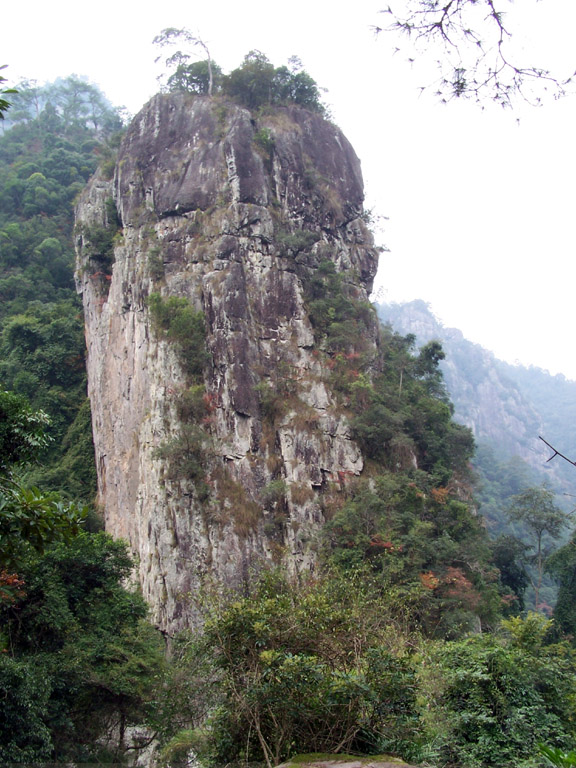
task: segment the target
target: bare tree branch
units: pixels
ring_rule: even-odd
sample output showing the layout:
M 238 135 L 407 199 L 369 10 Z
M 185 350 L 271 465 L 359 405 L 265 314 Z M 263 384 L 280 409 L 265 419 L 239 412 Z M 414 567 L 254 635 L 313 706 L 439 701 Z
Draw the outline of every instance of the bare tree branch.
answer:
M 206 58 L 209 73 L 208 96 L 212 96 L 213 86 L 213 64 L 209 49 L 205 41 L 199 36 L 194 34 L 185 28 L 179 29 L 171 27 L 165 29 L 152 40 L 153 44 L 163 48 L 178 45 L 182 45 L 185 50 L 177 50 L 170 56 L 166 56 L 164 63 L 168 68 L 181 66 L 187 63 L 192 57 L 191 51 L 195 48 L 201 48 Z M 162 60 L 161 55 L 155 59 L 155 64 Z M 160 75 L 158 80 L 162 81 L 164 75 Z
M 566 461 L 576 467 L 576 461 L 573 461 L 560 452 L 556 449 L 542 437 L 539 435 L 539 439 L 543 441 L 554 453 L 553 455 L 548 458 L 546 463 L 550 462 L 553 459 L 557 456 L 559 456 Z
M 444 102 L 461 97 L 474 98 L 478 103 L 488 99 L 509 107 L 516 96 L 535 105 L 541 103 L 542 91 L 549 91 L 555 99 L 564 95 L 571 78 L 557 78 L 546 69 L 538 66 L 525 66 L 514 60 L 510 47 L 512 35 L 506 24 L 504 11 L 498 8 L 505 0 L 396 0 L 398 11 L 389 7 L 379 12 L 389 16 L 392 22 L 386 27 L 373 27 L 376 34 L 386 31 L 401 33 L 412 40 L 417 50 L 433 53 L 441 76 L 435 85 L 436 93 Z M 531 88 L 532 84 L 537 84 L 538 88 Z

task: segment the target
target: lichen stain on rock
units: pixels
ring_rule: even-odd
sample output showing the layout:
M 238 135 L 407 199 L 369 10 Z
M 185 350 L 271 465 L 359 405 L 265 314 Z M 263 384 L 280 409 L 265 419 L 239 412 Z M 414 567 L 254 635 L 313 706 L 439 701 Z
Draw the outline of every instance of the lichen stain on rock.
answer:
M 192 597 L 207 576 L 239 586 L 259 564 L 282 559 L 294 571 L 313 567 L 314 557 L 310 545 L 322 522 L 322 494 L 337 490 L 345 478 L 362 473 L 363 461 L 343 411 L 327 383 L 329 373 L 317 349 L 305 299 L 308 284 L 322 260 L 330 259 L 358 299 L 367 300 L 377 265 L 377 252 L 362 217 L 363 188 L 359 161 L 342 132 L 318 115 L 290 106 L 256 118 L 245 108 L 216 99 L 173 94 L 155 96 L 133 121 L 120 147 L 113 183 L 95 177 L 84 192 L 77 209 L 78 228 L 101 220 L 106 198 L 115 198 L 124 237 L 116 248 L 106 295 L 90 276 L 89 255 L 79 237 L 77 282 L 85 307 L 89 381 L 100 492 L 107 530 L 128 540 L 137 557 L 140 581 L 156 622 L 169 633 L 196 620 Z M 202 481 L 167 474 L 158 453 L 161 446 L 177 445 L 184 429 L 179 419 L 178 401 L 191 386 L 177 348 L 154 328 L 147 297 L 152 293 L 186 298 L 196 311 L 204 312 L 209 360 L 204 373 L 206 408 L 198 426 L 206 433 Z M 273 480 L 287 484 L 281 513 L 271 523 L 263 494 Z M 264 129 L 270 138 L 270 155 L 266 159 L 255 138 Z M 363 344 L 376 345 L 376 325 Z

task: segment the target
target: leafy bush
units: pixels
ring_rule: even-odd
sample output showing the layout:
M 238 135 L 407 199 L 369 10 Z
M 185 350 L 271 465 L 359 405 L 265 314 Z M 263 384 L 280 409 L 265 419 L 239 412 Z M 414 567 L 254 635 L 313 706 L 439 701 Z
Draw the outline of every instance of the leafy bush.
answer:
M 268 380 L 262 379 L 254 388 L 259 398 L 260 406 L 263 417 L 273 424 L 276 420 L 285 415 L 287 409 L 286 392 L 273 386 Z
M 374 311 L 371 305 L 350 295 L 350 288 L 345 282 L 345 275 L 336 271 L 334 263 L 329 260 L 323 260 L 305 285 L 305 294 L 310 319 L 318 342 L 323 344 L 330 355 L 335 356 L 341 353 L 348 364 L 348 368 L 356 370 L 366 362 L 363 357 L 368 347 L 366 340 L 372 334 L 376 327 Z M 314 232 L 303 232 L 288 236 L 292 238 L 303 238 L 311 244 L 318 237 Z
M 539 753 L 543 755 L 551 765 L 556 766 L 556 768 L 574 768 L 576 765 L 576 751 L 565 752 L 564 750 L 546 745 L 542 744 L 537 745 Z
M 468 766 L 506 766 L 534 756 L 538 742 L 544 741 L 554 745 L 565 747 L 573 743 L 575 737 L 573 684 L 576 660 L 565 646 L 545 645 L 545 639 L 550 623 L 541 616 L 530 614 L 525 620 L 515 619 L 504 623 L 507 635 L 474 636 L 462 641 L 435 645 L 426 661 L 427 673 L 436 679 L 427 692 L 431 728 L 443 742 L 442 756 L 445 760 Z
M 308 230 L 296 230 L 292 232 L 281 230 L 276 234 L 276 244 L 281 255 L 294 257 L 304 251 L 308 251 L 320 238 L 319 233 Z
M 16 473 L 26 464 L 36 459 L 47 440 L 45 428 L 49 420 L 43 412 L 34 412 L 23 397 L 0 391 L 0 579 L 4 588 L 0 593 L 10 599 L 17 593 L 5 585 L 9 584 L 7 569 L 19 570 L 19 563 L 31 548 L 41 553 L 51 542 L 69 539 L 78 532 L 85 513 L 74 504 L 64 503 L 58 494 L 42 492 L 35 487 L 25 488 L 19 480 Z
M 161 337 L 172 343 L 176 346 L 181 363 L 185 371 L 196 381 L 201 378 L 205 367 L 209 359 L 206 347 L 206 339 L 205 322 L 203 313 L 194 309 L 187 299 L 173 296 L 165 299 L 158 293 L 152 293 L 149 297 L 148 304 L 156 332 Z
M 160 247 L 156 246 L 149 251 L 147 261 L 148 269 L 152 280 L 159 281 L 163 279 L 165 275 L 165 271 L 164 264 Z
M 287 486 L 284 480 L 278 478 L 268 483 L 262 490 L 262 499 L 265 505 L 276 505 L 285 500 L 287 492 Z
M 0 761 L 4 764 L 45 762 L 50 760 L 52 755 L 52 745 L 51 732 L 45 721 L 51 690 L 51 682 L 48 674 L 36 663 L 25 660 L 20 661 L 3 654 L 0 659 Z
M 325 525 L 323 533 L 323 553 L 328 562 L 346 570 L 368 564 L 377 577 L 383 591 L 396 591 L 403 596 L 398 608 L 406 623 L 436 637 L 457 637 L 473 628 L 480 616 L 487 624 L 494 620 L 499 604 L 495 571 L 490 565 L 487 537 L 477 517 L 461 502 L 454 498 L 449 490 L 434 487 L 425 473 L 412 471 L 411 476 L 394 472 L 383 472 L 368 482 L 359 482 L 348 491 L 348 497 Z
M 253 139 L 254 143 L 262 150 L 265 159 L 270 167 L 273 152 L 275 144 L 273 136 L 267 128 L 263 127 L 256 132 Z
M 270 105 L 287 104 L 296 104 L 305 108 L 323 113 L 325 109 L 321 102 L 319 89 L 314 80 L 305 72 L 301 70 L 301 62 L 294 57 L 290 62 L 290 68 L 285 66 L 275 68 L 262 52 L 254 50 L 245 55 L 243 64 L 222 79 L 222 91 L 249 108 L 254 109 Z
M 147 609 L 141 597 L 121 586 L 133 567 L 124 544 L 101 534 L 80 534 L 71 543 L 52 546 L 43 556 L 31 555 L 19 568 L 26 587 L 17 599 L 0 606 L 0 615 L 4 636 L 4 655 L 0 656 L 0 690 L 8 690 L 9 696 L 0 696 L 0 756 L 6 762 L 53 761 L 92 762 L 106 740 L 116 760 L 122 757 L 124 732 L 128 725 L 147 722 L 147 703 L 156 697 L 164 673 L 162 638 L 145 622 Z
M 171 480 L 189 480 L 196 484 L 199 491 L 204 499 L 208 490 L 202 482 L 206 472 L 207 457 L 210 440 L 209 435 L 197 424 L 182 424 L 178 435 L 170 440 L 165 442 L 155 450 L 155 457 L 161 459 L 165 462 L 164 468 L 164 476 Z
M 95 224 L 85 224 L 79 229 L 82 235 L 85 252 L 91 260 L 95 262 L 99 270 L 106 274 L 111 274 L 114 261 L 114 248 L 117 235 L 121 227 L 121 222 L 119 218 L 115 202 L 111 197 L 105 201 L 106 221 L 105 225 Z
M 25 464 L 37 458 L 41 449 L 47 445 L 48 441 L 46 430 L 49 420 L 48 415 L 41 411 L 33 411 L 25 397 L 12 392 L 0 390 L 0 477 L 9 473 L 10 469 L 16 465 Z
M 387 647 L 389 613 L 386 601 L 374 591 L 365 573 L 350 573 L 344 577 L 333 574 L 298 585 L 277 571 L 264 573 L 247 597 L 212 603 L 202 635 L 188 642 L 178 662 L 185 670 L 188 663 L 199 669 L 199 658 L 203 659 L 206 689 L 210 685 L 212 701 L 219 703 L 212 713 L 206 748 L 212 761 L 263 760 L 271 767 L 295 752 L 340 752 L 348 750 L 377 753 L 384 742 L 402 744 L 414 734 L 416 725 L 414 674 L 408 661 Z M 195 687 L 195 705 L 206 700 Z

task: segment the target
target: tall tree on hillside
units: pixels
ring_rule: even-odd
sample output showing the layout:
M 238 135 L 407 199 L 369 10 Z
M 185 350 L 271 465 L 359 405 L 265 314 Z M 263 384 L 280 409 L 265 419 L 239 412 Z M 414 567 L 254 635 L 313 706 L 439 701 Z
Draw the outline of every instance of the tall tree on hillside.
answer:
M 535 574 L 530 579 L 535 595 L 535 605 L 537 609 L 540 603 L 540 592 L 546 557 L 546 538 L 558 539 L 567 524 L 568 516 L 555 505 L 554 498 L 554 493 L 544 485 L 528 488 L 512 498 L 508 513 L 511 520 L 522 523 L 531 536 L 530 546 L 535 551 L 531 559 L 535 568 Z
M 199 36 L 194 35 L 186 28 L 177 29 L 172 27 L 163 29 L 153 40 L 153 44 L 161 49 L 178 47 L 172 54 L 164 56 L 160 55 L 156 58 L 156 62 L 163 60 L 166 67 L 174 70 L 167 81 L 168 90 L 186 90 L 196 93 L 212 96 L 215 78 L 221 78 L 221 70 L 212 60 L 208 46 Z M 207 58 L 203 61 L 192 61 L 195 57 L 193 51 L 199 47 Z M 164 75 L 161 75 L 159 79 L 163 79 Z

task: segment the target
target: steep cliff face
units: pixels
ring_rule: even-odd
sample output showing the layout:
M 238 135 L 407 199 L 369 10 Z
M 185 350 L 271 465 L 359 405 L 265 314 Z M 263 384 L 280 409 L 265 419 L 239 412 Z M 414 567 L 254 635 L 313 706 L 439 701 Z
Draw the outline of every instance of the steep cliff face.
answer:
M 336 272 L 349 300 L 366 303 L 377 264 L 376 251 L 362 218 L 363 191 L 359 160 L 341 132 L 319 115 L 289 106 L 257 119 L 242 107 L 212 99 L 173 94 L 157 96 L 136 116 L 123 141 L 112 180 L 96 177 L 86 189 L 77 208 L 78 285 L 85 305 L 89 390 L 92 405 L 100 500 L 109 532 L 128 540 L 137 556 L 141 585 L 158 624 L 170 632 L 194 619 L 188 595 L 195 592 L 207 575 L 238 586 L 260 562 L 281 560 L 295 570 L 313 566 L 315 535 L 323 522 L 324 501 L 364 467 L 361 453 L 351 437 L 343 405 L 328 385 L 330 360 L 318 347 L 319 335 L 310 318 L 311 287 L 321 285 L 317 275 Z M 362 338 L 351 344 L 377 350 L 376 320 L 364 320 Z M 197 337 L 204 318 L 206 355 L 199 347 Z

